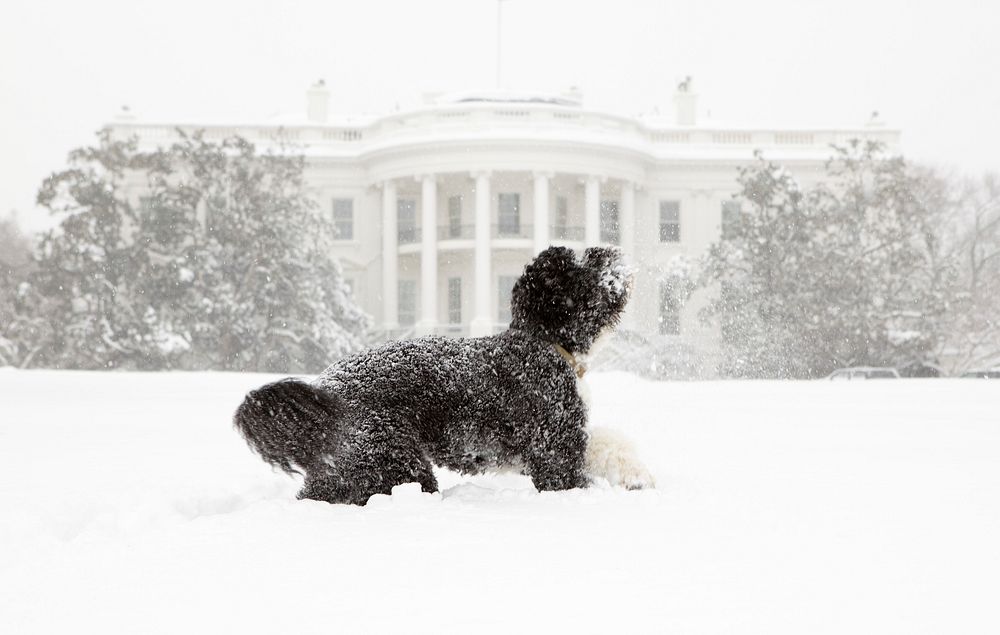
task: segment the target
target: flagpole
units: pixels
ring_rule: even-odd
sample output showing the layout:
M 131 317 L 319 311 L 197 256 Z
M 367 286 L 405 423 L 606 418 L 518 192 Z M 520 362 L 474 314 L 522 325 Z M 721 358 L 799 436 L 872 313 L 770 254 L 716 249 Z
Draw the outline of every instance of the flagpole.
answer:
M 500 90 L 501 84 L 501 59 L 502 37 L 502 8 L 503 0 L 497 0 L 497 22 L 496 45 L 496 76 L 495 80 L 496 88 Z

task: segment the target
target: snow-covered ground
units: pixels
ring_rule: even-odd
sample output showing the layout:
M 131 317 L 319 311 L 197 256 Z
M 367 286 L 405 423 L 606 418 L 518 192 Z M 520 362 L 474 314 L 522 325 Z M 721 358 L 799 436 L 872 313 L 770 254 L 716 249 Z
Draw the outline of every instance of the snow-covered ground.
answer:
M 0 632 L 5 633 L 714 633 L 1000 633 L 1000 382 L 983 380 L 651 383 L 618 373 L 591 377 L 595 423 L 620 429 L 632 438 L 660 484 L 658 491 L 631 492 L 607 488 L 538 494 L 523 476 L 443 477 L 439 496 L 405 490 L 361 508 L 294 500 L 296 482 L 264 465 L 232 430 L 229 417 L 245 391 L 269 378 L 234 374 L 113 374 L 0 370 Z

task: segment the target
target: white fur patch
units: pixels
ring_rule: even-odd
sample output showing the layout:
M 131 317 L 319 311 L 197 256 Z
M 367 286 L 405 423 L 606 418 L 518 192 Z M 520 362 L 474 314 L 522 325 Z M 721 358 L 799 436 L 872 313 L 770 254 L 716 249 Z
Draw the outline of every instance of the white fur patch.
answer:
M 591 429 L 586 454 L 586 470 L 589 476 L 604 478 L 612 485 L 624 487 L 631 490 L 655 488 L 655 480 L 638 458 L 633 445 L 621 433 L 605 428 L 597 427 Z
M 584 377 L 577 377 L 576 384 L 577 392 L 588 412 L 591 410 L 592 399 L 591 398 L 591 393 L 589 385 Z

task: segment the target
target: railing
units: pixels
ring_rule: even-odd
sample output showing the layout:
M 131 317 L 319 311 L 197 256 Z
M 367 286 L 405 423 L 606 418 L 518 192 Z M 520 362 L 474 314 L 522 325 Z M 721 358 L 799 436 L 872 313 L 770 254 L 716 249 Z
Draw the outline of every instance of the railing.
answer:
M 438 226 L 438 240 L 450 240 L 473 239 L 475 236 L 475 225 L 453 225 L 450 224 Z
M 620 245 L 620 231 L 616 228 L 612 229 L 601 229 L 599 239 L 601 243 L 616 245 Z
M 517 128 L 527 125 L 531 131 L 539 125 L 611 135 L 622 142 L 642 141 L 657 145 L 695 145 L 710 144 L 728 146 L 792 147 L 826 149 L 832 143 L 841 143 L 853 138 L 881 140 L 893 147 L 899 140 L 898 130 L 869 126 L 859 126 L 839 129 L 786 130 L 763 127 L 750 129 L 722 129 L 706 125 L 683 129 L 659 127 L 655 122 L 569 108 L 540 105 L 455 104 L 426 110 L 387 115 L 359 125 L 329 126 L 312 124 L 287 126 L 267 125 L 230 126 L 184 125 L 178 126 L 186 131 L 205 129 L 206 138 L 214 140 L 236 135 L 259 142 L 302 144 L 315 148 L 360 146 L 393 138 L 424 134 L 439 129 L 444 132 L 452 131 L 457 126 L 472 126 L 477 130 L 485 130 L 495 125 Z M 175 125 L 154 125 L 122 119 L 111 124 L 124 138 L 136 133 L 142 143 L 163 144 L 178 138 Z
M 411 228 L 398 228 L 398 244 L 411 244 L 421 242 L 421 232 L 419 227 L 413 227 Z
M 529 224 L 509 225 L 493 224 L 491 228 L 491 235 L 493 239 L 531 239 L 534 235 L 533 226 Z M 437 226 L 437 241 L 458 240 L 473 240 L 475 236 L 475 225 L 447 225 Z M 567 241 L 583 241 L 585 237 L 585 228 L 577 226 L 549 226 L 549 239 Z M 403 245 L 420 243 L 422 238 L 422 227 L 398 228 L 398 244 Z M 613 244 L 619 244 L 620 238 L 617 232 L 610 232 L 605 229 L 601 234 L 601 242 Z
M 491 226 L 491 234 L 493 238 L 532 238 L 532 233 L 531 228 L 524 224 L 500 224 Z
M 582 227 L 556 226 L 552 226 L 550 229 L 550 239 L 561 240 L 580 241 L 584 240 L 585 234 L 585 229 Z

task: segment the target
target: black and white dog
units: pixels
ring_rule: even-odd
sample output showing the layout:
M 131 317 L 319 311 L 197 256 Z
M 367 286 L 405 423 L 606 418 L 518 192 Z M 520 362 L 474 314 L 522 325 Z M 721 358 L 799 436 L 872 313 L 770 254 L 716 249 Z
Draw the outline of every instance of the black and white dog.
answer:
M 469 475 L 503 468 L 524 471 L 540 491 L 585 487 L 597 476 L 631 488 L 652 487 L 652 478 L 635 459 L 628 444 L 609 432 L 587 431 L 587 407 L 577 384 L 584 371 L 583 359 L 599 335 L 616 325 L 631 292 L 632 278 L 617 248 L 588 248 L 580 261 L 570 248 L 549 247 L 528 264 L 512 291 L 512 319 L 509 330 L 490 337 L 459 339 L 432 337 L 392 342 L 344 359 L 328 368 L 311 384 L 289 378 L 250 392 L 235 414 L 233 422 L 250 446 L 270 464 L 289 473 L 304 472 L 305 483 L 298 497 L 338 503 L 364 504 L 373 493 L 389 493 L 394 485 L 417 481 L 428 493 L 439 489 L 431 466 L 438 465 Z

